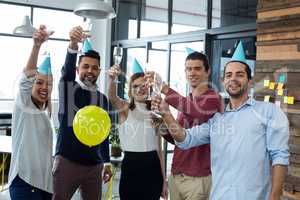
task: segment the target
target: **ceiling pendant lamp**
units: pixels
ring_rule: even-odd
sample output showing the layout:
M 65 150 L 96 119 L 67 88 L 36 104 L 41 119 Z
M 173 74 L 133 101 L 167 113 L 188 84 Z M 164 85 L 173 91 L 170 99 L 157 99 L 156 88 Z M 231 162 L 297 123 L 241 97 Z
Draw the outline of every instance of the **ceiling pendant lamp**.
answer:
M 27 36 L 31 37 L 36 30 L 32 25 L 31 21 L 30 20 L 29 16 L 24 16 L 23 21 L 21 25 L 16 27 L 13 31 L 14 36 L 15 35 L 22 36 Z
M 79 16 L 91 19 L 111 19 L 117 16 L 116 15 L 114 8 L 108 3 L 101 0 L 89 0 L 78 4 L 75 8 L 73 13 Z

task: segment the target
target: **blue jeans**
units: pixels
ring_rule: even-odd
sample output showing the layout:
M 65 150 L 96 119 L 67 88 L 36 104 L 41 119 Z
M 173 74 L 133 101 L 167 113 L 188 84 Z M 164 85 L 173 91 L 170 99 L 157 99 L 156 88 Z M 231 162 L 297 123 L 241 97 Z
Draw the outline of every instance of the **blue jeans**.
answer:
M 34 187 L 24 181 L 18 176 L 16 176 L 14 180 L 12 182 L 9 188 L 9 192 L 10 194 L 11 200 L 51 200 L 52 196 L 53 195 L 49 193 Z

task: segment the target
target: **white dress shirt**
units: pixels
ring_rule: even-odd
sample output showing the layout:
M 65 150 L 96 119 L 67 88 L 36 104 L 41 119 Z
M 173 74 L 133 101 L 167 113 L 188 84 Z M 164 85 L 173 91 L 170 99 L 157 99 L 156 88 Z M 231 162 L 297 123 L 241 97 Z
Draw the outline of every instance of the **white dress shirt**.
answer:
M 45 111 L 42 111 L 37 108 L 32 101 L 31 96 L 32 87 L 34 82 L 35 77 L 28 78 L 24 73 L 19 83 L 19 89 L 14 108 L 12 118 L 12 154 L 9 175 L 9 186 L 17 175 L 27 183 L 44 191 L 51 193 L 53 192 L 52 183 L 52 147 L 53 137 L 52 128 L 48 117 Z
M 129 110 L 127 119 L 119 127 L 119 136 L 122 150 L 132 152 L 146 152 L 156 150 L 158 149 L 158 137 L 151 123 L 151 118 L 150 111 L 146 109 L 146 104 L 138 103 L 136 101 L 136 108 L 133 110 Z

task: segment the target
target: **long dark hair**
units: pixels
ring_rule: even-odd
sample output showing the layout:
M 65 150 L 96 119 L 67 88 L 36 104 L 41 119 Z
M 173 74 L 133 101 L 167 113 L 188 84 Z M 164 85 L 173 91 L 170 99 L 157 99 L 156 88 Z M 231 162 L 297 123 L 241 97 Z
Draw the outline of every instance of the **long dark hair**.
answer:
M 136 106 L 134 100 L 134 98 L 132 96 L 132 83 L 137 79 L 145 76 L 146 75 L 142 72 L 137 73 L 133 74 L 130 78 L 129 85 L 129 90 L 128 95 L 130 99 L 129 109 L 132 110 L 134 110 Z M 145 101 L 146 105 L 146 108 L 149 110 L 151 110 L 151 101 L 147 100 Z

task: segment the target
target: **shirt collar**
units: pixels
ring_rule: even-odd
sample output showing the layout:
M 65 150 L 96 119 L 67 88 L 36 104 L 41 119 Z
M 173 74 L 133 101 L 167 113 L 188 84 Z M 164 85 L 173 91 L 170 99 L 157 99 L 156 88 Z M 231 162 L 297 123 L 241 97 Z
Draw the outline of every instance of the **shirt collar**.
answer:
M 231 112 L 238 111 L 244 107 L 247 106 L 253 106 L 255 104 L 255 100 L 251 97 L 249 97 L 248 100 L 239 107 L 235 109 L 231 109 L 230 107 L 230 103 L 228 103 L 226 107 L 225 112 Z
M 97 84 L 91 85 L 93 86 L 88 86 L 83 82 L 79 79 L 77 79 L 76 82 L 80 85 L 82 89 L 87 90 L 92 92 L 96 92 L 98 89 L 98 85 Z

